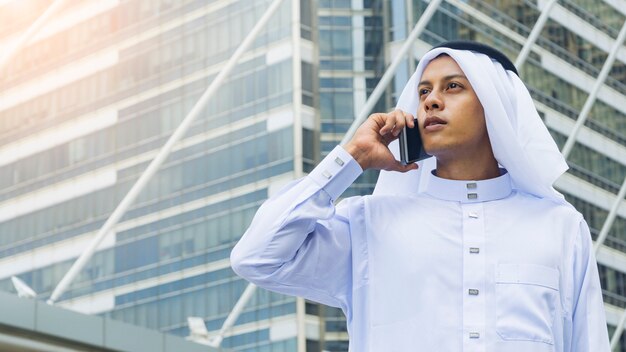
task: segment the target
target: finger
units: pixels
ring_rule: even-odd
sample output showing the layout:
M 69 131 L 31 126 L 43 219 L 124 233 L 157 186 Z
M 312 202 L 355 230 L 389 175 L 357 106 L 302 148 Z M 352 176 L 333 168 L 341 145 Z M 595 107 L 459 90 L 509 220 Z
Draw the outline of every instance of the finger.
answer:
M 405 120 L 406 126 L 408 126 L 410 128 L 414 128 L 415 126 L 415 124 L 414 119 L 415 119 L 413 115 L 409 113 L 405 113 Z
M 395 125 L 393 130 L 393 134 L 394 136 L 398 136 L 401 131 L 405 126 L 406 124 L 406 120 L 405 113 L 401 110 L 398 109 L 394 111 L 395 123 Z
M 401 161 L 394 160 L 394 162 L 390 163 L 386 169 L 385 167 L 385 170 L 390 171 L 395 171 L 403 173 L 413 170 L 419 169 L 419 165 L 416 163 L 412 163 L 405 165 L 400 162 Z
M 381 128 L 380 133 L 381 135 L 385 135 L 390 132 L 392 131 L 396 121 L 395 116 L 395 112 L 391 112 L 383 115 L 385 125 Z
M 416 170 L 420 167 L 419 166 L 417 163 L 412 163 L 405 165 L 401 163 L 399 163 L 400 165 L 400 169 L 397 171 L 404 173 L 412 170 Z

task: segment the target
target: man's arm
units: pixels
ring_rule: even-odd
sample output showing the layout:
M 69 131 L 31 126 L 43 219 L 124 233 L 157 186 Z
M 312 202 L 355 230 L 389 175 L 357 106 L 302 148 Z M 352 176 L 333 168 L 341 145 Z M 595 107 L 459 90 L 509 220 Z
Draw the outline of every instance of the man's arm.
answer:
M 593 246 L 588 226 L 585 221 L 581 219 L 580 232 L 574 242 L 573 263 L 573 280 L 572 319 L 570 342 L 571 352 L 587 352 L 591 351 L 606 352 L 610 351 L 605 312 L 596 259 L 593 250 Z
M 351 269 L 351 250 L 349 220 L 350 203 L 356 201 L 348 199 L 336 212 L 333 203 L 343 192 L 363 171 L 357 163 L 342 147 L 336 147 L 308 176 L 290 185 L 264 203 L 258 211 L 249 228 L 231 253 L 231 265 L 236 273 L 259 286 L 282 293 L 303 297 L 332 306 L 345 308 L 346 301 L 352 284 Z
M 262 287 L 282 293 L 300 296 L 332 306 L 346 308 L 352 288 L 351 231 L 363 232 L 361 227 L 350 225 L 351 211 L 358 213 L 360 209 L 356 199 L 348 199 L 335 209 L 333 203 L 365 169 L 370 168 L 404 172 L 417 168 L 417 164 L 403 165 L 396 160 L 388 148 L 389 143 L 398 137 L 401 130 L 406 124 L 413 126 L 413 116 L 398 110 L 388 113 L 374 113 L 360 126 L 352 140 L 344 147 L 337 147 L 306 177 L 288 187 L 262 205 L 249 228 L 231 254 L 231 265 L 237 274 Z

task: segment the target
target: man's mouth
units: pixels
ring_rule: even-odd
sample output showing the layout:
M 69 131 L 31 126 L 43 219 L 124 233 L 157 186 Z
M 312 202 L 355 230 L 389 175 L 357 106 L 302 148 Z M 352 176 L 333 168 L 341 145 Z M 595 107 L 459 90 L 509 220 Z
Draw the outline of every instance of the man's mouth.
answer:
M 447 122 L 442 119 L 435 116 L 434 116 L 426 118 L 424 124 L 424 129 L 426 129 L 431 126 L 435 127 L 435 126 L 448 124 L 447 123 Z

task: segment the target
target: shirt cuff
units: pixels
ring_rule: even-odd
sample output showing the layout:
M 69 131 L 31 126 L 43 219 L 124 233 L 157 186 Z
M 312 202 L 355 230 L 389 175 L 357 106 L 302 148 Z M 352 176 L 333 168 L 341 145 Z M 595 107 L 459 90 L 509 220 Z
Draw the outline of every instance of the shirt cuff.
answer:
M 337 199 L 363 172 L 357 161 L 342 147 L 338 145 L 329 153 L 307 177 L 311 178 L 312 180 L 328 193 L 333 201 Z

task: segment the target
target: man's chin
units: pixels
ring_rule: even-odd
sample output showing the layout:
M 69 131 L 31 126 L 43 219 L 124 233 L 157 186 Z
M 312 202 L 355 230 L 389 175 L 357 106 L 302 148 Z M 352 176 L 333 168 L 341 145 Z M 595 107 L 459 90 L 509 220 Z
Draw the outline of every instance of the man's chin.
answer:
M 453 146 L 433 144 L 428 145 L 424 145 L 424 149 L 426 153 L 438 159 L 446 159 L 452 156 L 457 155 L 461 151 L 453 149 Z
M 424 144 L 424 151 L 428 154 L 432 156 L 436 157 L 441 154 L 446 152 L 449 148 L 444 147 L 437 144 L 431 143 L 429 144 Z

